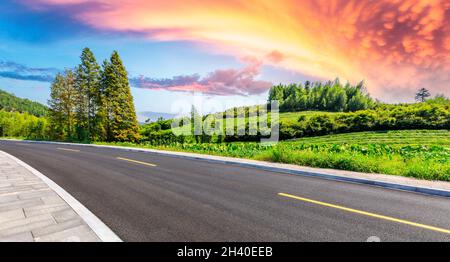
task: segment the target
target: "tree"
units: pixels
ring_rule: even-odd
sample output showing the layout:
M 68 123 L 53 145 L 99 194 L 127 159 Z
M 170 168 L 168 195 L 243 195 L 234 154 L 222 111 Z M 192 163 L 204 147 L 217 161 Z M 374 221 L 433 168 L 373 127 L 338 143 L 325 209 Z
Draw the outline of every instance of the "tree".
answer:
M 338 78 L 337 80 L 321 83 L 323 82 L 316 82 L 312 84 L 307 81 L 304 85 L 300 84 L 280 85 L 274 86 L 270 89 L 268 101 L 269 103 L 275 100 L 281 101 L 280 106 L 280 110 L 284 112 L 310 110 L 315 110 L 336 112 L 364 110 L 365 109 L 373 108 L 376 103 L 367 92 L 363 81 L 353 86 L 348 83 L 343 85 Z
M 130 89 L 127 73 L 122 61 L 117 51 L 114 51 L 109 62 L 104 62 L 101 79 L 101 88 L 103 95 L 102 112 L 104 112 L 107 124 L 105 129 L 106 131 L 108 141 L 124 141 L 137 142 L 139 139 L 138 124 L 133 99 Z
M 352 111 L 352 112 L 365 109 L 368 108 L 367 100 L 364 96 L 360 94 L 355 94 L 348 102 L 348 103 L 347 107 L 348 111 Z
M 89 48 L 84 48 L 80 57 L 81 63 L 78 67 L 76 73 L 76 81 L 75 81 L 78 94 L 76 114 L 77 122 L 77 134 L 79 140 L 97 140 L 98 135 L 96 123 L 98 126 L 98 121 L 95 121 L 99 106 L 98 104 L 101 96 L 99 79 L 100 81 L 100 68 L 94 55 Z
M 61 74 L 57 74 L 51 86 L 50 100 L 49 98 L 48 103 L 50 110 L 49 116 L 52 133 L 54 139 L 61 140 L 64 138 L 64 112 L 62 100 L 62 95 L 64 87 L 64 78 Z
M 416 101 L 421 102 L 425 102 L 427 98 L 431 96 L 431 95 L 427 89 L 423 88 L 421 88 L 416 94 L 415 99 Z
M 269 94 L 269 103 L 273 102 L 274 101 L 279 101 L 277 102 L 281 105 L 283 103 L 284 93 L 285 87 L 284 86 L 280 84 L 281 85 L 274 86 L 270 89 Z
M 73 133 L 75 121 L 75 111 L 78 93 L 75 87 L 75 75 L 72 70 L 66 69 L 63 79 L 63 87 L 60 99 L 64 116 L 65 122 L 65 131 L 69 139 L 73 139 L 74 133 Z
M 66 69 L 64 74 L 58 74 L 51 86 L 51 92 L 50 96 L 51 98 L 48 102 L 50 109 L 50 122 L 53 133 L 56 139 L 63 140 L 68 138 L 72 140 L 73 134 L 76 103 L 78 95 L 75 86 L 75 76 L 72 70 Z

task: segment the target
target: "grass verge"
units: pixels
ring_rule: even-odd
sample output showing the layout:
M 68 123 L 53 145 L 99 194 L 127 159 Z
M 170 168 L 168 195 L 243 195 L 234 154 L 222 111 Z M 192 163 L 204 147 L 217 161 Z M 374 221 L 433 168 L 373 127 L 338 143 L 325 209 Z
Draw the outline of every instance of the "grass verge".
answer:
M 142 144 L 138 145 L 129 143 L 97 143 L 99 144 L 138 147 L 174 151 L 190 152 L 204 154 L 252 159 L 314 167 L 345 170 L 370 173 L 378 173 L 403 176 L 429 180 L 450 181 L 450 132 L 446 130 L 409 130 L 405 131 L 363 132 L 306 138 L 290 141 L 286 141 L 270 146 L 247 142 L 231 143 L 177 144 L 158 146 Z

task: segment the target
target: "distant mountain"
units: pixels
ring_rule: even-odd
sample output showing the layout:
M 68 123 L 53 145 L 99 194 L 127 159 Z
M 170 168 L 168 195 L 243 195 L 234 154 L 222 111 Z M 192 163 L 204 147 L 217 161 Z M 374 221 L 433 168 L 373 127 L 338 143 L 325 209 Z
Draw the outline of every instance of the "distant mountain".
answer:
M 0 110 L 3 110 L 11 112 L 20 112 L 22 113 L 27 112 L 32 115 L 39 116 L 43 116 L 47 114 L 48 108 L 44 105 L 40 103 L 32 101 L 28 99 L 19 98 L 14 95 L 4 91 L 0 89 Z
M 145 111 L 137 113 L 139 122 L 144 122 L 148 119 L 152 120 L 150 121 L 155 121 L 159 118 L 161 117 L 164 119 L 170 119 L 176 116 L 175 115 L 175 114 L 166 113 L 158 112 Z

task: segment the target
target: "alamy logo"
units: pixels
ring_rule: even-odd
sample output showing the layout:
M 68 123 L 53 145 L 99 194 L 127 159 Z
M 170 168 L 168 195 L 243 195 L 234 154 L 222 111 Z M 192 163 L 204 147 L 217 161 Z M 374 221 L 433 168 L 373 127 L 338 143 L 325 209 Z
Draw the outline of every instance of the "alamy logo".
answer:
M 249 107 L 241 107 L 220 111 L 222 113 L 211 113 L 207 115 L 201 115 L 198 108 L 201 108 L 202 104 L 197 103 L 196 107 L 192 106 L 190 112 L 186 113 L 186 110 L 177 116 L 172 123 L 171 129 L 173 134 L 177 136 L 197 136 L 220 137 L 241 137 L 245 136 L 259 138 L 260 143 L 269 143 L 271 144 L 279 142 L 279 106 L 278 101 L 273 101 L 269 104 Z M 179 109 L 189 104 L 185 102 L 181 104 L 179 101 L 172 106 L 177 111 L 183 111 Z M 216 103 L 215 108 L 221 108 Z

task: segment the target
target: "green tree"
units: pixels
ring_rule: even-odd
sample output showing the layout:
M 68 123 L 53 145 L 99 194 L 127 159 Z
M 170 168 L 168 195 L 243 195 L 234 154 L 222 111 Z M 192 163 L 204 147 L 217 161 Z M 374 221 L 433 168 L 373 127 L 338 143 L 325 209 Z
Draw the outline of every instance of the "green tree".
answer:
M 363 95 L 359 94 L 358 94 L 349 99 L 347 107 L 348 111 L 352 111 L 352 112 L 365 109 L 368 108 L 367 101 Z
M 107 124 L 105 129 L 108 141 L 124 141 L 137 142 L 139 139 L 139 129 L 132 95 L 130 89 L 127 73 L 122 61 L 117 51 L 114 51 L 109 62 L 104 62 L 103 67 L 101 81 L 101 88 L 103 95 L 102 110 L 105 114 L 105 117 Z
M 74 134 L 73 133 L 75 122 L 75 111 L 78 95 L 75 86 L 75 76 L 72 70 L 67 69 L 63 74 L 58 74 L 51 86 L 51 90 L 50 99 L 48 103 L 50 107 L 50 122 L 53 134 L 56 139 L 63 140 L 67 138 L 72 139 Z
M 64 113 L 64 106 L 62 100 L 62 95 L 64 91 L 65 80 L 63 75 L 57 74 L 54 81 L 51 86 L 50 100 L 48 100 L 48 104 L 50 108 L 49 116 L 52 136 L 53 139 L 61 140 L 65 138 L 64 129 L 64 124 L 65 120 Z
M 425 102 L 427 98 L 431 96 L 431 95 L 427 89 L 423 88 L 422 88 L 416 93 L 415 98 L 415 100 L 419 102 Z
M 71 70 L 67 69 L 64 74 L 63 79 L 63 86 L 62 91 L 60 99 L 64 116 L 65 122 L 65 131 L 67 135 L 67 138 L 72 139 L 74 138 L 75 115 L 75 111 L 78 93 L 75 87 L 75 73 Z
M 75 85 L 77 89 L 78 95 L 76 112 L 77 124 L 77 135 L 79 140 L 98 140 L 98 121 L 95 120 L 99 109 L 99 102 L 101 94 L 100 87 L 100 67 L 98 64 L 94 55 L 89 48 L 84 48 L 80 57 L 81 62 L 76 71 L 76 78 Z
M 368 109 L 374 107 L 376 103 L 368 94 L 364 86 L 364 82 L 361 82 L 353 86 L 348 83 L 343 85 L 338 78 L 334 81 L 309 83 L 308 80 L 303 87 L 302 84 L 278 85 L 271 88 L 269 92 L 268 102 L 271 102 L 275 100 L 281 101 L 280 106 L 280 110 L 284 112 L 310 110 L 315 110 L 335 112 L 352 111 Z
M 8 112 L 0 109 L 0 137 L 22 137 L 30 139 L 48 139 L 48 122 L 46 117 L 37 117 L 26 112 L 25 113 L 15 112 Z
M 281 105 L 283 103 L 284 97 L 284 92 L 285 88 L 284 86 L 280 84 L 281 85 L 274 86 L 270 89 L 269 94 L 269 103 L 273 102 L 274 101 L 279 101 L 277 102 Z

